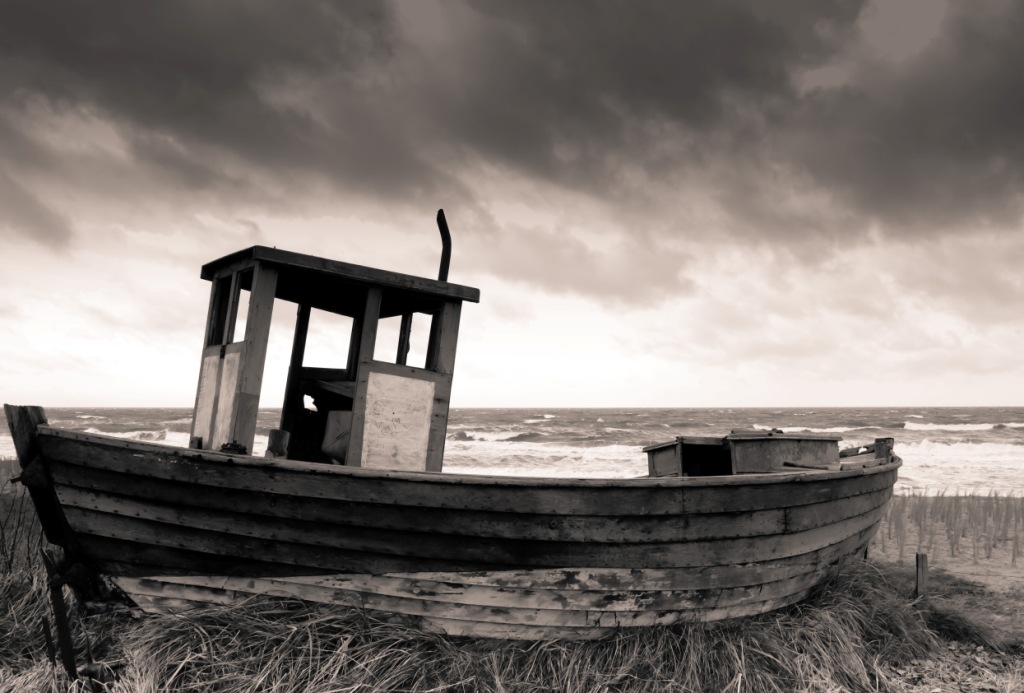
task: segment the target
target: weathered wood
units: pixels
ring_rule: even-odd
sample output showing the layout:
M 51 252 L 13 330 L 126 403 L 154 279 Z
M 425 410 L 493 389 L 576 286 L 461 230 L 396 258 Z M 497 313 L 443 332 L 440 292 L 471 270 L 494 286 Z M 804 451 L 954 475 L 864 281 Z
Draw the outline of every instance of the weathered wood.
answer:
M 241 276 L 241 272 L 236 272 L 231 275 L 230 280 L 227 307 L 224 324 L 221 331 L 221 344 L 229 344 L 235 341 L 234 337 L 237 323 L 241 293 L 241 287 L 240 282 Z
M 196 573 L 241 576 L 272 576 L 306 574 L 322 574 L 325 569 L 312 566 L 300 566 L 255 559 L 251 556 L 224 556 L 187 548 L 175 548 L 93 535 L 79 535 L 78 539 L 83 550 L 97 570 L 110 575 L 141 577 L 157 574 L 191 574 Z M 405 564 L 404 568 L 393 567 L 388 570 L 415 569 L 415 565 Z
M 269 433 L 267 450 L 266 451 L 266 457 L 273 458 L 282 458 L 287 456 L 287 452 L 290 435 L 288 431 L 283 431 L 279 429 L 271 429 Z
M 491 586 L 497 589 L 527 589 L 540 583 L 552 587 L 570 588 L 585 583 L 596 585 L 612 584 L 615 589 L 648 590 L 689 590 L 705 588 L 709 586 L 724 587 L 750 586 L 785 579 L 828 565 L 853 552 L 870 539 L 876 527 L 872 526 L 828 547 L 795 557 L 769 559 L 765 561 L 729 565 L 658 569 L 646 568 L 625 574 L 618 569 L 586 568 L 491 570 L 473 572 L 461 571 L 459 581 L 464 584 Z M 449 578 L 448 573 L 419 571 L 414 573 L 393 574 L 397 577 L 411 577 L 443 583 Z
M 616 628 L 663 625 L 685 622 L 717 620 L 761 613 L 798 601 L 807 595 L 809 587 L 778 596 L 768 596 L 733 605 L 718 606 L 712 598 L 707 606 L 650 611 L 571 610 L 487 607 L 449 603 L 437 603 L 422 599 L 378 594 L 371 592 L 354 593 L 341 589 L 319 589 L 314 585 L 301 585 L 288 580 L 262 581 L 254 585 L 239 580 L 223 582 L 215 587 L 177 582 L 172 579 L 121 579 L 117 581 L 120 587 L 155 612 L 186 608 L 207 602 L 222 603 L 253 592 L 270 596 L 293 597 L 410 617 L 410 623 L 420 623 L 454 635 L 531 639 L 563 637 L 599 637 Z M 215 584 L 219 579 L 211 577 L 210 582 Z
M 296 583 L 284 578 L 255 580 L 210 578 L 199 584 L 195 577 L 152 579 L 120 579 L 118 585 L 130 593 L 161 597 L 170 596 L 197 602 L 228 603 L 239 596 L 258 594 L 299 598 L 308 601 L 361 607 L 374 611 L 421 617 L 440 616 L 447 619 L 517 625 L 586 627 L 591 626 L 610 628 L 665 625 L 685 620 L 714 620 L 721 615 L 743 615 L 748 606 L 804 593 L 824 575 L 824 570 L 794 579 L 772 589 L 757 587 L 730 591 L 712 590 L 660 595 L 656 598 L 618 593 L 604 593 L 596 601 L 562 602 L 557 595 L 542 595 L 538 600 L 536 590 L 505 594 L 500 604 L 478 605 L 455 599 L 446 601 L 432 599 L 432 594 L 411 592 L 409 585 L 385 590 L 372 576 L 358 585 L 344 579 L 335 579 L 324 585 Z M 578 600 L 587 592 L 561 591 L 570 599 Z M 457 586 L 458 574 L 452 573 L 452 584 Z M 548 606 L 532 606 L 531 602 L 543 602 Z
M 304 520 L 326 526 L 336 525 L 335 531 L 357 531 L 360 527 L 431 532 L 453 535 L 548 541 L 649 542 L 759 536 L 822 526 L 884 504 L 892 493 L 888 488 L 823 503 L 738 513 L 717 513 L 689 516 L 606 516 L 493 512 L 485 509 L 455 510 L 301 497 L 225 488 L 205 490 L 192 484 L 165 480 L 155 484 L 145 477 L 52 463 L 53 477 L 72 494 L 89 489 L 178 506 L 206 508 L 285 519 Z
M 219 450 L 223 444 L 237 441 L 235 434 L 238 417 L 238 383 L 240 371 L 245 361 L 246 343 L 232 343 L 219 348 L 213 347 L 219 362 L 219 367 L 215 395 L 212 400 L 212 426 L 208 435 L 201 436 L 210 450 Z M 197 427 L 196 434 L 201 433 Z
M 330 569 L 277 562 L 255 560 L 250 555 L 224 556 L 198 551 L 193 548 L 183 549 L 87 535 L 79 537 L 85 550 L 99 569 L 112 575 L 133 576 L 211 574 L 251 577 L 283 577 L 300 575 L 321 575 Z M 787 578 L 827 565 L 863 549 L 876 529 L 875 525 L 832 546 L 799 556 L 739 565 L 661 569 L 644 569 L 633 572 L 633 590 L 674 590 L 748 586 Z M 501 570 L 492 566 L 460 566 L 460 581 L 467 584 L 491 584 L 498 589 L 528 588 L 536 582 L 538 572 L 547 573 L 549 584 L 570 588 L 587 579 L 597 586 L 608 581 L 607 570 L 598 568 Z M 392 574 L 400 577 L 414 575 L 443 582 L 450 573 L 434 570 L 431 562 L 397 557 L 381 558 L 365 563 L 366 570 L 378 574 Z
M 115 502 L 59 489 L 66 517 L 73 530 L 103 536 L 139 541 L 132 533 L 154 531 L 151 523 L 160 523 L 167 538 L 186 528 L 191 539 L 221 548 L 241 537 L 278 544 L 277 551 L 299 555 L 308 547 L 321 547 L 371 556 L 404 556 L 450 562 L 453 566 L 467 563 L 489 565 L 612 567 L 617 565 L 656 568 L 727 565 L 740 556 L 751 562 L 794 556 L 826 547 L 877 522 L 881 508 L 873 509 L 829 525 L 768 536 L 669 542 L 621 543 L 533 541 L 441 535 L 425 532 L 406 532 L 365 527 L 358 532 L 344 533 L 310 522 L 244 516 L 211 509 L 184 509 L 126 499 Z M 165 537 L 147 536 L 153 543 L 184 548 L 188 545 L 164 543 Z
M 668 445 L 662 445 L 646 448 L 648 456 L 648 473 L 650 477 L 682 476 L 682 460 L 680 452 L 681 444 L 676 442 Z
M 350 348 L 348 369 L 354 376 L 357 383 L 353 403 L 353 418 L 348 451 L 346 457 L 346 466 L 360 467 L 362 458 L 364 430 L 366 423 L 366 386 L 368 375 L 367 369 L 373 361 L 376 339 L 379 321 L 382 292 L 376 288 L 369 288 L 367 292 L 363 313 L 355 324 Z
M 299 374 L 301 380 L 332 382 L 337 381 L 353 381 L 356 373 L 347 369 L 312 367 L 303 367 Z
M 479 302 L 479 290 L 470 287 L 387 271 L 261 246 L 254 246 L 206 264 L 201 271 L 201 277 L 208 280 L 220 274 L 226 268 L 250 266 L 255 262 L 274 267 L 287 274 L 289 270 L 311 270 L 339 280 L 374 283 L 383 286 L 451 300 Z
M 468 508 L 515 513 L 604 515 L 628 515 L 643 507 L 645 515 L 691 515 L 722 512 L 743 512 L 834 500 L 892 486 L 898 463 L 860 470 L 706 478 L 677 478 L 616 480 L 598 479 L 497 479 L 465 475 L 427 475 L 408 472 L 357 469 L 294 461 L 231 457 L 204 451 L 170 450 L 165 446 L 98 435 L 62 431 L 45 427 L 40 430 L 40 445 L 47 456 L 70 464 L 137 474 L 143 469 L 152 478 L 305 497 L 404 505 L 416 507 Z M 267 484 L 267 473 L 273 469 L 273 484 Z M 341 484 L 337 476 L 347 477 Z
M 557 479 L 509 479 L 364 469 L 175 449 L 142 442 L 35 427 L 36 445 L 77 543 L 97 568 L 119 579 L 143 608 L 176 611 L 204 603 L 224 603 L 249 594 L 288 596 L 388 613 L 445 633 L 504 634 L 508 637 L 597 637 L 614 629 L 751 615 L 800 600 L 838 560 L 863 550 L 878 525 L 900 464 L 897 457 L 870 468 L 735 476 L 599 480 Z M 448 385 L 451 375 L 361 359 L 357 387 L 376 373 Z
M 69 680 L 74 681 L 78 678 L 78 674 L 71 631 L 68 618 L 67 609 L 63 594 L 63 583 L 53 560 L 44 549 L 42 553 L 42 560 L 47 574 L 47 586 L 53 613 L 59 656 Z
M 222 358 L 220 344 L 205 348 L 202 352 L 199 377 L 190 433 L 190 438 L 196 438 L 209 441 L 214 427 L 214 420 L 217 410 L 217 401 L 220 381 Z
M 364 397 L 365 407 L 362 450 L 360 457 L 361 466 L 368 468 L 424 471 L 426 467 L 428 444 L 436 383 L 428 379 L 403 377 L 372 371 L 367 374 Z
M 443 580 L 422 578 L 416 573 L 401 576 L 364 574 L 342 575 L 285 576 L 261 578 L 196 575 L 156 576 L 117 581 L 131 591 L 156 596 L 164 594 L 170 586 L 176 596 L 215 603 L 225 603 L 224 592 L 285 596 L 321 603 L 348 603 L 373 607 L 375 598 L 391 598 L 399 607 L 391 610 L 406 614 L 425 615 L 419 608 L 396 600 L 414 600 L 432 605 L 435 610 L 443 604 L 452 618 L 474 619 L 474 613 L 463 611 L 465 607 L 504 610 L 506 615 L 494 614 L 493 621 L 506 623 L 541 622 L 568 625 L 572 622 L 558 612 L 569 613 L 584 621 L 574 625 L 583 625 L 598 613 L 689 611 L 732 606 L 799 593 L 819 582 L 830 568 L 823 564 L 783 579 L 748 586 L 700 588 L 684 590 L 631 589 L 628 585 L 635 581 L 637 570 L 619 569 L 605 572 L 599 583 L 591 584 L 578 580 L 570 586 L 544 584 L 542 571 L 539 579 L 521 587 L 502 586 L 500 574 L 494 574 L 487 584 L 464 583 L 459 572 L 443 573 Z M 620 589 L 613 586 L 620 582 L 628 586 Z
M 411 313 L 402 314 L 396 356 L 396 364 L 403 365 L 407 363 L 408 356 L 410 349 L 410 340 L 413 316 Z
M 757 437 L 729 436 L 727 440 L 731 450 L 734 474 L 764 472 L 780 469 L 785 465 L 826 469 L 839 469 L 838 445 L 835 439 L 808 439 L 778 436 L 774 437 Z
M 444 303 L 432 320 L 426 362 L 426 368 L 435 372 L 449 375 L 453 373 L 455 360 L 461 310 L 461 303 Z
M 877 458 L 872 455 L 860 455 L 858 456 L 848 457 L 840 464 L 840 468 L 844 470 L 862 468 L 876 466 L 885 463 L 886 459 Z
M 224 565 L 226 559 L 249 559 L 258 555 L 263 562 L 331 572 L 406 572 L 422 568 L 427 570 L 484 569 L 501 566 L 496 564 L 412 556 L 371 554 L 358 550 L 256 537 L 205 530 L 136 518 L 119 516 L 68 507 L 69 520 L 80 534 L 155 547 L 208 554 L 217 565 Z M 105 555 L 101 559 L 117 563 L 125 556 Z M 117 545 L 107 541 L 107 546 Z
M 875 457 L 884 460 L 888 460 L 891 456 L 894 443 L 894 438 L 879 438 L 875 440 L 874 449 Z
M 224 343 L 224 329 L 226 325 L 230 296 L 231 278 L 227 277 L 211 282 L 210 297 L 203 348 Z
M 914 597 L 919 598 L 926 596 L 928 591 L 928 559 L 926 553 L 916 553 L 916 583 Z
M 311 312 L 310 305 L 300 305 L 297 309 L 296 322 L 294 328 L 292 350 L 290 358 L 280 424 L 280 429 L 290 433 L 294 426 L 294 421 L 298 414 L 304 407 L 303 394 L 301 390 L 300 383 Z
M 245 331 L 243 357 L 239 368 L 234 407 L 235 411 L 229 439 L 242 445 L 251 452 L 253 445 L 268 342 L 277 280 L 277 269 L 258 264 L 254 270 Z
M 19 406 L 4 404 L 5 414 L 21 469 L 26 470 L 38 460 L 41 460 L 41 451 L 38 440 L 38 428 L 48 423 L 43 408 L 36 406 Z M 66 545 L 71 541 L 61 507 L 53 489 L 47 472 L 43 467 L 40 482 L 26 485 L 47 540 L 52 543 Z

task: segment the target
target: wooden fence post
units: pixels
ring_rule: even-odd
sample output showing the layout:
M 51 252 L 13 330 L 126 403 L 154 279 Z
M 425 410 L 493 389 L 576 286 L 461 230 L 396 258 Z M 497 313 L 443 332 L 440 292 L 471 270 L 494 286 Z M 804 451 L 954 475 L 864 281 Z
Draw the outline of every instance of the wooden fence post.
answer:
M 928 571 L 928 563 L 927 554 L 923 553 L 916 553 L 916 584 L 914 597 L 919 598 L 927 595 Z

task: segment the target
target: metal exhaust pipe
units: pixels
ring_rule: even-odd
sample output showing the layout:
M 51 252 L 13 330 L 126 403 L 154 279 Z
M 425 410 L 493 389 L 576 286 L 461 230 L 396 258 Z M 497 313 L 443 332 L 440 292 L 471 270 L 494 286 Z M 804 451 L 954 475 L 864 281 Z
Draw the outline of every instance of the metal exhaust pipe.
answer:
M 442 253 L 438 277 L 438 281 L 447 281 L 451 256 L 451 237 L 446 220 L 443 209 L 439 209 L 437 215 L 437 223 L 442 239 Z

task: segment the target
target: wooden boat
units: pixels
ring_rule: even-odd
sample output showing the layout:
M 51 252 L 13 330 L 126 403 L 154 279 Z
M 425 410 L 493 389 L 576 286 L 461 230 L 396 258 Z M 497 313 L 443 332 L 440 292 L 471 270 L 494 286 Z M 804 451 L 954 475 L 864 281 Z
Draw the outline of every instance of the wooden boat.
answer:
M 5 406 L 23 474 L 49 542 L 64 548 L 66 574 L 101 575 L 145 611 L 172 611 L 259 594 L 362 607 L 453 635 L 532 639 L 601 637 L 616 629 L 746 616 L 784 607 L 805 597 L 840 559 L 864 551 L 891 495 L 900 462 L 887 438 L 854 457 L 839 457 L 838 438 L 743 430 L 718 438 L 685 437 L 647 448 L 650 477 L 628 479 L 551 479 L 456 475 L 441 471 L 461 302 L 479 300 L 476 289 L 436 281 L 254 246 L 203 266 L 202 277 L 213 282 L 190 448 L 181 448 L 48 427 L 42 408 Z M 270 317 L 275 300 L 298 303 L 296 329 L 280 429 L 272 432 L 266 458 L 246 454 L 252 447 Z M 302 363 L 311 309 L 353 318 L 346 369 L 309 368 Z M 421 366 L 407 364 L 412 315 L 427 316 L 432 323 Z M 393 317 L 401 321 L 398 349 L 391 363 L 374 351 L 378 324 Z M 240 291 L 250 291 L 245 337 L 232 340 Z M 303 406 L 306 396 L 315 399 L 316 412 Z

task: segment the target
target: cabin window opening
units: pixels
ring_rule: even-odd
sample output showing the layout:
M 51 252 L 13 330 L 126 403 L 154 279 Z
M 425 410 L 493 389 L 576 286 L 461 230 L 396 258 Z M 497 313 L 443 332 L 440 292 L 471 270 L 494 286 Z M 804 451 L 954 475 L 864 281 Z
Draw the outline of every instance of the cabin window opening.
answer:
M 347 365 L 354 320 L 350 317 L 331 313 L 313 308 L 310 312 L 310 316 L 302 365 L 306 367 L 314 367 L 344 369 Z M 354 374 L 350 374 L 350 379 L 354 379 Z
M 296 321 L 296 304 L 275 297 L 270 326 L 261 387 L 260 402 L 261 407 L 278 407 L 284 402 Z
M 400 363 L 399 350 L 403 317 L 402 315 L 379 319 L 374 351 L 374 360 L 389 363 Z M 425 368 L 427 350 L 430 331 L 431 315 L 422 313 L 410 313 L 411 323 L 404 365 L 420 368 Z
M 431 327 L 432 315 L 423 313 L 415 313 L 413 319 L 409 342 L 410 347 L 407 359 L 407 365 L 419 368 L 426 368 L 426 361 L 428 350 Z
M 381 318 L 378 323 L 374 352 L 374 360 L 390 363 L 398 363 L 397 352 L 400 337 L 401 315 L 388 318 Z
M 244 340 L 250 300 L 250 291 L 240 287 L 237 298 L 233 333 L 227 341 L 230 342 L 240 342 Z M 251 270 L 245 274 L 249 274 L 249 282 L 251 282 L 252 271 Z M 244 277 L 239 278 L 244 281 Z

